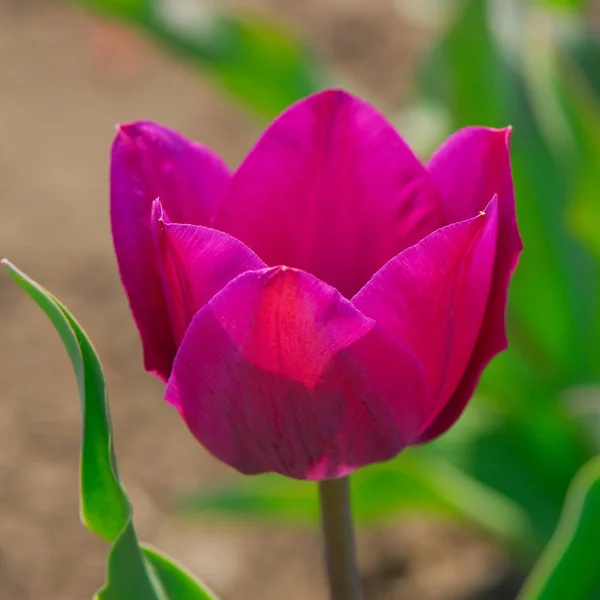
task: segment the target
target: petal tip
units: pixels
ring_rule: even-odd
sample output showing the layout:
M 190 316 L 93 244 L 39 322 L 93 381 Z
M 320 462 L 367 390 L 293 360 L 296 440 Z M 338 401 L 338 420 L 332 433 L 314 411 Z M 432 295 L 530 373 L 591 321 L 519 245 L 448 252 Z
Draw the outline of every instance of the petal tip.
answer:
M 315 93 L 313 97 L 326 97 L 342 99 L 356 99 L 356 96 L 347 91 L 342 88 L 329 88 L 316 93 Z
M 130 122 L 117 124 L 115 127 L 117 133 L 115 141 L 134 145 L 144 140 L 147 140 L 151 142 L 160 135 L 161 127 L 154 123 L 149 121 L 134 121 Z
M 508 125 L 504 128 L 497 130 L 501 133 L 503 138 L 506 143 L 507 147 L 508 146 L 512 135 L 513 130 L 513 126 L 512 125 Z
M 292 107 L 301 105 L 315 107 L 327 106 L 335 110 L 345 105 L 349 104 L 353 105 L 358 104 L 365 104 L 362 100 L 348 91 L 341 88 L 328 88 L 314 93 L 298 101 L 297 105 L 292 105 Z
M 161 202 L 159 198 L 157 198 L 152 202 L 151 211 L 151 222 L 154 224 L 164 224 L 165 220 L 165 215 L 163 207 Z
M 506 144 L 507 147 L 509 144 L 513 129 L 513 125 L 507 125 L 506 127 L 500 128 L 488 128 L 488 130 L 498 141 L 498 142 Z
M 498 195 L 496 192 L 483 210 L 481 210 L 479 214 L 483 216 L 489 215 L 492 211 L 496 211 L 499 200 L 498 199 Z
M 117 132 L 117 136 L 123 138 L 127 140 L 135 140 L 140 136 L 142 127 L 141 129 L 142 122 L 136 121 L 137 122 L 122 123 L 116 124 L 115 128 Z
M 284 264 L 264 269 L 264 273 L 269 284 L 274 284 L 280 281 L 282 285 L 291 284 L 299 278 L 303 278 L 303 273 L 301 270 L 288 266 Z
M 503 140 L 508 140 L 510 137 L 513 129 L 513 125 L 509 125 L 500 128 L 483 126 L 468 126 L 457 131 L 458 134 L 463 133 L 477 134 L 485 136 L 487 135 L 494 139 Z

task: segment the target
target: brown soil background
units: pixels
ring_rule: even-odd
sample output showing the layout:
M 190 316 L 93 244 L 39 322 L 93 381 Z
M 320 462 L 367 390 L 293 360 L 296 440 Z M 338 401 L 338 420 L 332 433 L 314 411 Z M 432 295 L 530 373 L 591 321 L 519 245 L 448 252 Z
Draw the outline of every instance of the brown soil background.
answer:
M 94 340 L 106 368 L 120 469 L 134 503 L 141 537 L 178 557 L 226 599 L 324 599 L 317 532 L 311 530 L 227 523 L 211 518 L 192 522 L 173 515 L 172 505 L 180 493 L 235 477 L 194 442 L 174 411 L 161 400 L 161 385 L 142 370 L 140 345 L 117 276 L 108 222 L 108 154 L 115 123 L 142 118 L 160 121 L 216 149 L 232 166 L 239 162 L 261 130 L 260 123 L 214 89 L 197 73 L 157 51 L 135 36 L 107 26 L 60 0 L 0 0 L 0 252 L 50 289 L 68 305 Z M 78 518 L 78 460 L 80 416 L 74 376 L 57 336 L 38 309 L 4 276 L 0 279 L 0 600 L 79 600 L 90 597 L 103 581 L 106 545 L 82 527 Z M 405 24 L 389 0 L 334 0 L 297 3 L 269 0 L 236 3 L 287 24 L 319 51 L 344 84 L 365 93 L 386 111 L 403 103 L 415 58 L 426 45 L 427 35 Z M 498 551 L 468 533 L 417 520 L 359 532 L 360 559 L 370 600 L 458 600 L 514 597 L 513 585 L 505 581 L 507 563 Z

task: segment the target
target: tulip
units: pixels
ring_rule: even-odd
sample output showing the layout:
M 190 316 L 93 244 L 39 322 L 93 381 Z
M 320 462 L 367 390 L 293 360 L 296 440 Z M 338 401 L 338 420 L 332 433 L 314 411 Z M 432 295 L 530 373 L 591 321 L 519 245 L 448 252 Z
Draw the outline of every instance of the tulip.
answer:
M 150 121 L 120 125 L 113 147 L 111 174 L 111 221 L 120 273 L 142 341 L 146 369 L 166 381 L 166 400 L 177 408 L 193 435 L 216 457 L 245 474 L 274 471 L 298 479 L 327 480 L 343 477 L 363 465 L 391 459 L 406 447 L 431 440 L 446 431 L 463 412 L 487 363 L 506 347 L 505 320 L 507 289 L 522 247 L 516 221 L 509 153 L 509 129 L 465 128 L 452 135 L 424 166 L 392 127 L 374 108 L 345 92 L 332 90 L 316 94 L 293 105 L 273 122 L 234 174 L 214 152 Z

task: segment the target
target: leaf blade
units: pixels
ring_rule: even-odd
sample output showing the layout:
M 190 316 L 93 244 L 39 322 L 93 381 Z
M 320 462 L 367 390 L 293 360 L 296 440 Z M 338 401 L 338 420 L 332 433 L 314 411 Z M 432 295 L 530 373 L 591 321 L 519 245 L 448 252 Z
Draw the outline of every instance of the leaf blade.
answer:
M 113 452 L 106 403 L 104 379 L 101 367 L 94 350 L 81 329 L 65 308 L 54 296 L 12 264 L 7 261 L 3 263 L 12 279 L 36 302 L 53 324 L 67 350 L 77 378 L 80 395 L 83 421 L 82 432 L 82 455 L 80 467 L 81 492 L 80 499 L 80 512 L 85 525 L 94 533 L 108 541 L 113 541 L 124 527 L 130 511 L 127 499 L 113 468 Z M 98 502 L 98 488 L 95 483 L 101 484 L 102 502 Z
M 106 583 L 96 595 L 97 600 L 130 600 L 137 597 L 146 600 L 214 600 L 199 581 L 164 555 L 155 552 L 150 554 L 141 548 L 132 522 L 132 507 L 119 478 L 112 440 L 112 432 L 104 376 L 98 356 L 84 331 L 61 302 L 49 292 L 7 260 L 1 260 L 0 265 L 5 267 L 11 277 L 44 312 L 56 329 L 69 355 L 78 383 L 82 415 L 82 433 L 80 475 L 80 511 L 82 521 L 89 530 L 113 544 L 109 554 Z M 165 586 L 161 580 L 161 574 L 166 578 Z

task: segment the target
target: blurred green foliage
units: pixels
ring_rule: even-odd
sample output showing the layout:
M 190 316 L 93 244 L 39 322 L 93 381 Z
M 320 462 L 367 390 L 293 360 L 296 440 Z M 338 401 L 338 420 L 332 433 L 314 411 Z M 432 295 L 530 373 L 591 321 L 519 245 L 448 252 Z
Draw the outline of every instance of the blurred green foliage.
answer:
M 600 598 L 600 553 L 598 549 L 598 533 L 600 529 L 600 456 L 583 467 L 574 480 L 568 495 L 560 522 L 554 536 L 521 592 L 518 600 L 594 600 Z
M 321 76 L 314 61 L 305 48 L 286 31 L 261 19 L 224 14 L 208 8 L 203 1 L 182 2 L 178 0 L 74 0 L 80 4 L 90 7 L 100 13 L 132 25 L 166 48 L 175 52 L 191 64 L 199 67 L 221 87 L 262 116 L 270 119 L 298 99 L 320 89 Z
M 600 343 L 600 264 L 586 241 L 585 230 L 570 216 L 577 205 L 597 206 L 600 187 L 600 155 L 596 135 L 600 121 L 600 106 L 584 69 L 590 70 L 589 53 L 598 52 L 598 39 L 586 34 L 585 54 L 572 38 L 585 30 L 584 22 L 566 25 L 554 15 L 520 2 L 497 3 L 469 0 L 458 19 L 439 42 L 422 69 L 421 93 L 440 102 L 448 109 L 452 130 L 468 124 L 514 125 L 511 147 L 519 222 L 526 248 L 512 285 L 509 308 L 509 351 L 495 360 L 485 374 L 471 410 L 494 411 L 496 424 L 475 432 L 470 439 L 462 434 L 462 423 L 450 434 L 462 448 L 458 462 L 467 473 L 519 503 L 527 512 L 540 546 L 553 532 L 569 482 L 582 464 L 598 451 L 584 420 L 577 417 L 568 390 L 598 382 Z M 598 237 L 600 220 L 593 224 L 591 209 L 580 221 Z M 437 72 L 448 78 L 445 87 L 431 85 Z M 436 445 L 443 451 L 450 440 L 441 438 Z M 587 393 L 591 400 L 598 399 L 598 390 Z M 600 72 L 600 63 L 596 63 L 595 78 Z
M 563 9 L 581 10 L 587 6 L 587 0 L 537 0 L 540 4 L 552 7 Z
M 372 524 L 394 516 L 400 511 L 415 511 L 458 522 L 473 522 L 505 543 L 524 552 L 531 551 L 530 540 L 531 533 L 527 516 L 520 506 L 476 481 L 433 453 L 407 450 L 402 456 L 385 464 L 362 469 L 352 476 L 352 493 L 353 513 L 359 524 Z M 268 474 L 244 479 L 234 486 L 196 492 L 183 499 L 180 509 L 189 514 L 215 513 L 246 521 L 265 519 L 302 524 L 316 524 L 319 517 L 316 485 L 312 482 L 298 481 Z
M 447 109 L 451 130 L 470 124 L 513 125 L 511 149 L 519 218 L 525 249 L 512 285 L 509 309 L 510 350 L 495 360 L 485 374 L 470 411 L 486 411 L 495 424 L 464 435 L 462 423 L 435 445 L 445 454 L 451 438 L 461 449 L 454 462 L 480 481 L 519 503 L 527 511 L 539 545 L 549 539 L 559 515 L 566 489 L 576 470 L 596 452 L 592 439 L 568 403 L 568 388 L 597 381 L 598 373 L 599 265 L 584 243 L 580 232 L 568 226 L 568 216 L 582 182 L 580 174 L 586 171 L 590 179 L 599 177 L 600 156 L 589 149 L 589 130 L 600 117 L 598 106 L 587 106 L 588 122 L 577 137 L 576 119 L 585 118 L 577 84 L 571 80 L 579 66 L 558 20 L 523 3 L 495 3 L 478 0 L 469 0 L 453 26 L 441 37 L 420 71 L 420 94 L 429 101 L 435 100 Z M 594 181 L 581 196 L 594 205 Z M 499 19 L 498 6 L 507 13 Z M 587 38 L 594 48 L 596 39 Z

